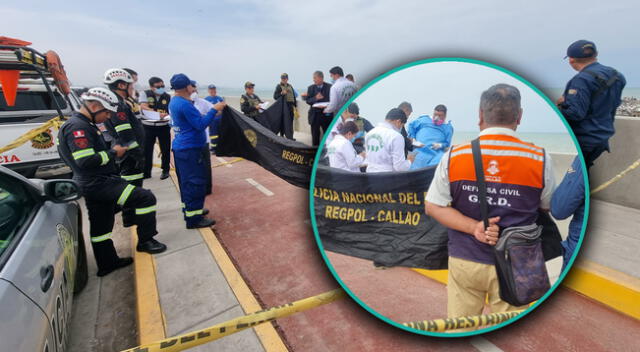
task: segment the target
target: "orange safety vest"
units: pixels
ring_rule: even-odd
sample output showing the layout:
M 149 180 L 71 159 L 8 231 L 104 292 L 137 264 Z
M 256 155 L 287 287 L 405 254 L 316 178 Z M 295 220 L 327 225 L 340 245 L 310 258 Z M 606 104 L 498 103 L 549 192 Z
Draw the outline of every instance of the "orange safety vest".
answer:
M 490 217 L 501 216 L 498 224 L 501 229 L 506 227 L 528 225 L 536 222 L 544 180 L 545 158 L 544 149 L 533 144 L 524 142 L 513 136 L 497 134 L 480 136 L 480 142 L 484 172 L 487 188 L 487 198 Z M 481 220 L 475 171 L 471 143 L 453 147 L 449 159 L 449 178 L 452 201 L 451 206 L 467 216 L 477 220 Z M 472 235 L 449 229 L 449 252 L 451 256 L 487 264 L 494 264 L 492 247 L 476 240 Z

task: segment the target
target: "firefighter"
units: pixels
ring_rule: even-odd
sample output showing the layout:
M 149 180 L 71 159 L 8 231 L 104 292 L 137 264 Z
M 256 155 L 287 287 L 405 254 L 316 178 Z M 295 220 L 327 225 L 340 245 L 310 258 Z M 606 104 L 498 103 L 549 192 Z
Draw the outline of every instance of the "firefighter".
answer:
M 104 276 L 120 268 L 130 265 L 134 261 L 129 257 L 119 257 L 111 239 L 115 213 L 117 207 L 131 207 L 134 211 L 134 221 L 137 226 L 138 242 L 136 250 L 153 254 L 165 251 L 167 247 L 153 238 L 156 234 L 156 199 L 152 192 L 130 184 L 119 176 L 116 165 L 116 159 L 126 154 L 128 147 L 116 143 L 109 150 L 96 125 L 104 122 L 117 111 L 120 102 L 114 93 L 104 88 L 92 88 L 82 96 L 83 103 L 80 110 L 72 113 L 71 118 L 60 128 L 58 140 L 58 150 L 61 157 L 73 171 L 74 179 L 80 184 L 88 212 L 90 224 L 90 238 L 98 269 L 97 276 Z
M 141 123 L 127 102 L 129 95 L 129 86 L 133 84 L 133 78 L 127 71 L 117 68 L 106 71 L 103 82 L 107 85 L 112 92 L 116 94 L 118 101 L 118 108 L 116 112 L 105 124 L 110 133 L 114 138 L 114 143 L 128 147 L 126 153 L 118 160 L 121 177 L 131 184 L 138 187 L 142 187 L 143 181 L 144 155 L 143 151 L 144 137 L 144 130 Z M 124 207 L 122 215 L 124 227 L 132 226 L 134 222 L 135 214 L 132 208 Z

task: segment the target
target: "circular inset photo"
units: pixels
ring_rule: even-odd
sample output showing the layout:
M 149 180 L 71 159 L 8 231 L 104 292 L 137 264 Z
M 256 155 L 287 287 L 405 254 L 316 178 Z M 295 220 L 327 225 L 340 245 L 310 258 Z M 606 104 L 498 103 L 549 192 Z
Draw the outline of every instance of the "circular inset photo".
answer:
M 312 174 L 310 206 L 315 236 L 326 263 L 337 280 L 358 303 L 375 316 L 399 328 L 431 336 L 467 336 L 491 331 L 517 320 L 542 303 L 557 287 L 572 264 L 582 241 L 589 207 L 588 181 L 582 155 L 568 124 L 549 99 L 524 78 L 492 64 L 463 58 L 441 58 L 410 63 L 382 75 L 356 93 L 338 114 L 320 146 Z

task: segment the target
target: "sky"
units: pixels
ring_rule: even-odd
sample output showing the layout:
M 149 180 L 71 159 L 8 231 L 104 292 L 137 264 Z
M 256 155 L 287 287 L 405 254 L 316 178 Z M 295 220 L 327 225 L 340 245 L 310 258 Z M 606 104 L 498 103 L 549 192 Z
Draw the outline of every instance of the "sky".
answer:
M 114 67 L 129 67 L 138 71 L 143 86 L 150 76 L 159 76 L 167 82 L 172 74 L 182 72 L 201 83 L 214 83 L 221 87 L 241 88 L 245 81 L 254 81 L 257 90 L 270 90 L 276 85 L 282 72 L 289 73 L 291 83 L 300 91 L 310 84 L 313 70 L 323 70 L 327 75 L 330 68 L 338 64 L 354 76 L 361 85 L 394 67 L 416 60 L 434 57 L 466 57 L 491 62 L 517 72 L 539 87 L 562 87 L 574 73 L 563 58 L 568 45 L 575 40 L 585 38 L 595 41 L 599 49 L 601 62 L 615 67 L 626 75 L 629 87 L 640 87 L 640 66 L 636 64 L 640 51 L 637 41 L 640 31 L 636 19 L 640 5 L 634 1 L 607 2 L 586 0 L 577 5 L 572 2 L 548 1 L 529 2 L 521 1 L 351 1 L 324 0 L 320 2 L 298 1 L 159 1 L 122 1 L 94 2 L 73 0 L 62 1 L 4 0 L 0 5 L 0 34 L 33 42 L 33 47 L 41 51 L 52 49 L 58 52 L 72 82 L 77 85 L 98 85 L 105 70 Z
M 494 84 L 505 83 L 515 86 L 520 92 L 523 112 L 521 123 L 518 127 L 518 132 L 544 132 L 567 133 L 567 130 L 555 111 L 542 96 L 524 83 L 501 70 L 474 63 L 448 61 L 450 62 L 431 62 L 409 67 L 393 73 L 367 87 L 354 101 L 359 105 L 361 115 L 375 124 L 384 120 L 386 113 L 403 101 L 411 102 L 414 111 L 409 120 L 410 121 L 424 114 L 432 115 L 433 109 L 437 104 L 443 104 L 448 107 L 447 116 L 456 131 L 478 131 L 478 112 L 481 93 Z

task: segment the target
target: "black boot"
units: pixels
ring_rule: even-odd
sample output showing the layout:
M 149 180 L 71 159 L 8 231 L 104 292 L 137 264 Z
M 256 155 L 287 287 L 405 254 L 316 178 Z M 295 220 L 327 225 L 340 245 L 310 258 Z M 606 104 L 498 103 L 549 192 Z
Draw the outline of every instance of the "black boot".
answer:
M 136 250 L 140 252 L 145 252 L 151 254 L 155 254 L 164 252 L 167 248 L 166 245 L 163 244 L 152 238 L 148 240 L 137 245 Z
M 187 228 L 188 229 L 203 228 L 210 227 L 216 224 L 216 221 L 212 219 L 203 218 L 197 223 L 192 225 L 188 225 Z
M 114 265 L 106 268 L 102 268 L 98 270 L 97 275 L 97 276 L 102 277 L 116 270 L 130 265 L 133 263 L 133 259 L 130 257 L 126 257 L 122 258 L 118 258 Z
M 160 178 L 162 180 L 166 179 L 170 176 L 168 171 L 162 171 Z

